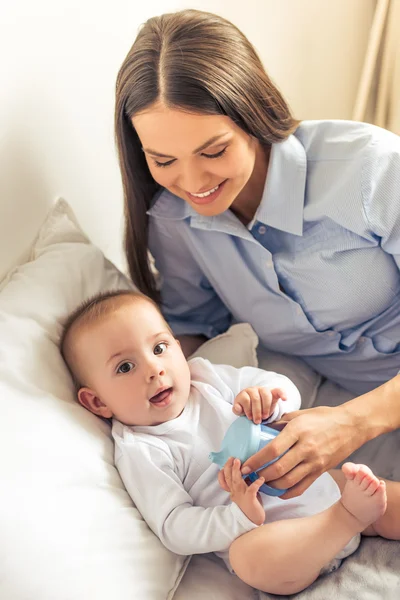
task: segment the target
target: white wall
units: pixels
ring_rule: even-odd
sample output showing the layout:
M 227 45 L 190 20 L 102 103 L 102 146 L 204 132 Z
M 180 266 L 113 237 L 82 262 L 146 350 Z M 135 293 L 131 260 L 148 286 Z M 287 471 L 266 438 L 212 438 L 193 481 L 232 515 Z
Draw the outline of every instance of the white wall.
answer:
M 240 27 L 256 47 L 268 72 L 284 93 L 297 117 L 303 119 L 336 118 L 351 118 L 357 88 L 376 0 L 232 0 L 202 0 L 195 2 L 181 2 L 183 6 L 212 11 L 227 17 Z
M 134 39 L 139 25 L 152 15 L 188 7 L 210 10 L 229 18 L 243 30 L 255 45 L 272 77 L 288 98 L 296 115 L 301 118 L 350 118 L 375 0 L 206 0 L 190 3 L 177 0 L 148 0 L 144 3 L 133 0 L 96 1 L 92 0 L 17 0 L 0 5 L 0 277 L 26 253 L 49 207 L 56 197 L 63 196 L 73 207 L 81 223 L 91 238 L 118 265 L 122 265 L 122 193 L 113 140 L 113 114 L 115 78 L 119 67 Z

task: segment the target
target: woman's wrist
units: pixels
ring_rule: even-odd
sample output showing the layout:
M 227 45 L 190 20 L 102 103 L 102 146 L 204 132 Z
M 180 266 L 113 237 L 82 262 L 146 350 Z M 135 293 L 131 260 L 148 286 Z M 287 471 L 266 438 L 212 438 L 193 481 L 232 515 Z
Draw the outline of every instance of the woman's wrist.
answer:
M 348 417 L 352 422 L 354 427 L 354 431 L 361 435 L 363 443 L 375 438 L 380 435 L 396 429 L 400 428 L 400 375 L 397 376 L 377 388 L 350 401 L 342 405 L 342 406 Z

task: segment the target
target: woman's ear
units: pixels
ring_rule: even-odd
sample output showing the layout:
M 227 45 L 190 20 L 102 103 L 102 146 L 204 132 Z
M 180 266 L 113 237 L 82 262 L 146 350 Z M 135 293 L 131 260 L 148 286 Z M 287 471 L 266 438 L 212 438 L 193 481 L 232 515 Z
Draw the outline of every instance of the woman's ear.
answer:
M 100 400 L 94 391 L 86 387 L 81 387 L 78 392 L 78 399 L 82 406 L 83 406 L 91 412 L 98 416 L 105 418 L 111 418 L 113 415 L 112 411 Z

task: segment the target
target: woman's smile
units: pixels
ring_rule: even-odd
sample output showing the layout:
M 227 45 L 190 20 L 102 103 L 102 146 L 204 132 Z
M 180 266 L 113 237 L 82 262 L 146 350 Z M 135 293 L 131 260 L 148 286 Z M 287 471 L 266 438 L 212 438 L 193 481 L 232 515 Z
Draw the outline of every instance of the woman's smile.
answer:
M 187 193 L 191 201 L 196 204 L 200 204 L 204 205 L 212 202 L 219 196 L 222 191 L 227 180 L 227 179 L 221 183 L 213 188 L 205 192 L 194 194 L 188 191 Z

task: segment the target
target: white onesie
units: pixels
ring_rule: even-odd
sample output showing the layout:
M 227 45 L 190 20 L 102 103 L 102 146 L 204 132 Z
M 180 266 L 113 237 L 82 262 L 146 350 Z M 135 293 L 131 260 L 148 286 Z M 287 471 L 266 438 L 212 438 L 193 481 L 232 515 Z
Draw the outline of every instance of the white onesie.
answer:
M 177 418 L 155 426 L 128 426 L 114 420 L 112 431 L 115 442 L 115 462 L 128 492 L 149 526 L 167 548 L 175 553 L 185 555 L 214 552 L 223 559 L 231 571 L 228 555 L 230 545 L 239 536 L 257 527 L 230 499 L 230 495 L 221 488 L 217 478 L 219 467 L 208 459 L 210 451 L 218 451 L 228 427 L 237 417 L 232 411 L 233 401 L 238 393 L 248 387 L 279 387 L 286 392 L 287 400 L 278 402 L 269 423 L 279 419 L 284 412 L 300 409 L 300 395 L 295 385 L 285 376 L 251 367 L 236 368 L 224 365 L 213 365 L 207 360 L 197 358 L 190 361 L 191 387 L 189 399 L 183 411 Z M 332 477 L 325 472 L 300 497 L 285 500 L 260 494 L 266 511 L 266 523 L 278 520 L 312 515 L 326 509 L 338 500 L 340 492 Z

